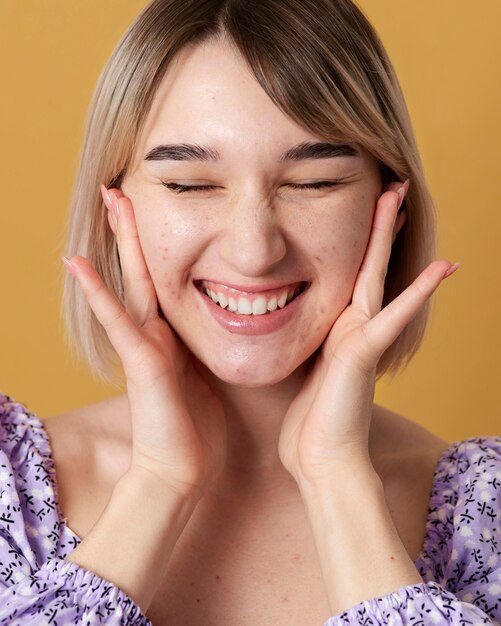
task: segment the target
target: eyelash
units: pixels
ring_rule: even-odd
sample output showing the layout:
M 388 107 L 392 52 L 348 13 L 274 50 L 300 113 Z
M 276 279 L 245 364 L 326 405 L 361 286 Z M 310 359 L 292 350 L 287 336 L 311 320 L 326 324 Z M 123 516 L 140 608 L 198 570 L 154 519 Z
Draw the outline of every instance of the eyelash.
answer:
M 217 188 L 213 185 L 194 185 L 190 186 L 180 185 L 176 183 L 172 183 L 162 182 L 163 185 L 178 194 L 191 191 L 210 190 Z M 333 187 L 339 185 L 342 181 L 320 181 L 315 183 L 299 184 L 291 183 L 288 185 L 295 189 L 318 189 L 328 187 Z

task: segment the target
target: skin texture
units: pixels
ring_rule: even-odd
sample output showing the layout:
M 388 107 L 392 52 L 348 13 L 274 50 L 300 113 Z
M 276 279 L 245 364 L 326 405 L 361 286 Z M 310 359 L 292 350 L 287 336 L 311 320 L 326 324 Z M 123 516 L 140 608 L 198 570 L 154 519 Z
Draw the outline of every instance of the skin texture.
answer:
M 332 614 L 363 600 L 421 580 L 394 526 L 375 459 L 379 451 L 372 448 L 375 374 L 378 360 L 454 268 L 445 259 L 432 262 L 403 293 L 381 311 L 385 276 L 393 242 L 406 217 L 397 213 L 410 182 L 396 182 L 382 190 L 376 161 L 359 146 L 360 156 L 281 164 L 279 154 L 299 143 L 318 139 L 297 126 L 276 108 L 246 69 L 241 57 L 222 41 L 184 50 L 160 85 L 134 159 L 120 190 L 101 190 L 117 240 L 124 282 L 125 309 L 85 259 L 73 256 L 69 264 L 122 361 L 127 380 L 127 394 L 121 401 L 130 408 L 132 459 L 123 480 L 122 498 L 111 502 L 100 522 L 73 555 L 80 564 L 108 573 L 146 609 L 154 597 L 155 585 L 145 584 L 145 574 L 155 562 L 158 537 L 179 537 L 180 525 L 173 530 L 167 513 L 151 530 L 161 535 L 144 536 L 135 571 L 117 573 L 100 547 L 124 513 L 132 483 L 159 481 L 166 493 L 175 494 L 172 520 L 180 507 L 201 499 L 237 510 L 243 497 L 250 497 L 254 508 L 277 499 L 298 516 L 294 504 L 304 506 L 311 526 Z M 207 310 L 194 281 L 203 279 L 255 289 L 306 281 L 311 286 L 289 310 L 295 312 L 286 325 L 264 335 L 241 335 L 219 326 Z M 222 154 L 220 163 L 146 162 L 143 156 L 160 143 L 196 143 L 210 146 Z M 340 182 L 331 190 L 293 190 L 290 185 L 328 179 Z M 215 187 L 176 196 L 165 187 L 165 182 Z M 120 532 L 114 540 L 130 545 L 128 533 Z M 332 535 L 345 549 L 341 561 Z M 362 492 L 365 498 L 363 515 L 359 510 Z M 167 321 L 158 316 L 158 303 Z M 138 533 L 134 522 L 129 533 Z
M 267 493 L 291 491 L 297 499 L 297 485 L 329 479 L 338 461 L 356 461 L 371 469 L 373 458 L 370 434 L 376 366 L 380 358 L 439 285 L 451 263 L 436 260 L 397 298 L 381 312 L 385 275 L 393 241 L 406 216 L 396 214 L 410 183 L 395 182 L 382 191 L 377 162 L 358 145 L 359 155 L 281 163 L 279 154 L 299 143 L 317 139 L 282 114 L 252 77 L 239 53 L 222 40 L 183 50 L 169 70 L 158 90 L 121 190 L 101 190 L 117 240 L 124 278 L 126 308 L 125 312 L 86 261 L 74 268 L 89 301 L 124 363 L 132 422 L 133 463 L 145 464 L 184 492 L 213 483 L 206 474 L 218 475 L 212 491 L 232 497 L 251 485 Z M 200 280 L 236 285 L 251 291 L 306 281 L 310 288 L 290 307 L 294 314 L 284 326 L 262 335 L 241 335 L 219 326 L 212 318 L 195 283 Z M 144 155 L 160 143 L 199 143 L 222 154 L 220 162 L 148 161 Z M 334 179 L 337 183 L 328 190 L 295 189 L 291 186 Z M 165 185 L 211 186 L 178 195 Z M 312 368 L 308 372 L 308 358 L 319 348 Z M 158 317 L 157 300 L 168 324 Z
M 250 73 L 243 60 L 225 46 L 213 44 L 184 51 L 159 88 L 138 152 L 141 156 L 160 143 L 192 142 L 216 147 L 223 157 L 219 163 L 153 162 L 138 159 L 122 184 L 122 192 L 131 199 L 144 254 L 164 314 L 187 346 L 216 376 L 228 383 L 252 387 L 282 382 L 319 346 L 339 314 L 349 302 L 354 281 L 367 244 L 375 203 L 382 189 L 375 160 L 364 151 L 362 159 L 343 157 L 281 166 L 277 158 L 286 147 L 308 140 L 321 140 L 296 125 L 279 111 Z M 246 337 L 225 332 L 207 315 L 191 282 L 196 278 L 211 278 L 219 282 L 246 285 L 307 280 L 313 283 L 304 305 L 290 324 L 271 335 Z M 286 187 L 287 183 L 342 178 L 347 182 L 335 189 L 297 191 Z M 163 180 L 190 184 L 218 184 L 216 191 L 190 192 L 178 195 L 161 185 Z
M 383 191 L 376 160 L 358 145 L 362 157 L 344 157 L 285 164 L 279 163 L 279 155 L 288 148 L 303 141 L 320 140 L 285 116 L 266 95 L 238 54 L 224 42 L 212 43 L 183 50 L 162 81 L 144 128 L 133 163 L 120 189 L 131 201 L 141 245 L 162 311 L 180 339 L 206 368 L 205 375 L 226 408 L 228 433 L 228 457 L 220 488 L 225 491 L 244 481 L 266 491 L 290 487 L 294 491 L 296 486 L 278 458 L 277 441 L 285 412 L 305 381 L 305 361 L 318 348 L 349 301 L 368 242 L 376 203 Z M 252 286 L 273 282 L 309 281 L 311 285 L 294 319 L 276 332 L 261 336 L 245 336 L 226 332 L 208 315 L 192 280 L 201 278 Z M 221 162 L 144 161 L 144 155 L 158 144 L 186 142 L 214 146 L 222 156 Z M 217 185 L 215 190 L 175 194 L 161 183 Z M 288 184 L 341 179 L 338 187 L 317 190 L 293 190 Z M 394 233 L 404 224 L 401 216 Z

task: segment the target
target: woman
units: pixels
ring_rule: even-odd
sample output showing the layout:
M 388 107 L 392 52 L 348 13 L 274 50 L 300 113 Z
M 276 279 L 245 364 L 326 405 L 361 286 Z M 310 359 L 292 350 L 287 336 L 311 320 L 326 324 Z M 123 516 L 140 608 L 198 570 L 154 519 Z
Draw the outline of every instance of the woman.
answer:
M 117 364 L 124 367 L 126 394 L 43 421 L 9 396 L 1 396 L 2 481 L 0 622 L 7 624 L 360 624 L 488 624 L 501 618 L 499 531 L 501 437 L 482 437 L 451 443 L 372 402 L 376 377 L 405 365 L 420 346 L 432 293 L 458 266 L 434 258 L 433 211 L 403 98 L 389 60 L 371 26 L 350 0 L 152 1 L 125 34 L 104 71 L 92 105 L 74 197 L 68 241 L 66 308 L 71 337 L 97 373 L 117 382 Z

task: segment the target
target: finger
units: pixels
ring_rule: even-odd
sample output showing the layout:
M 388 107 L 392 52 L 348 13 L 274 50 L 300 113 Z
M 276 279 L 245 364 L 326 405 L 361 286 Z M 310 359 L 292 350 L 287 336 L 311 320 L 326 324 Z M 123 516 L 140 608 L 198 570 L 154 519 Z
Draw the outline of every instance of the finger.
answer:
M 393 244 L 399 232 L 405 221 L 406 217 L 406 213 L 407 212 L 403 211 L 398 213 L 397 217 L 393 231 L 392 240 Z
M 94 314 L 105 329 L 110 341 L 120 358 L 125 368 L 132 365 L 132 361 L 140 358 L 141 348 L 144 344 L 143 336 L 138 328 L 124 307 L 113 292 L 107 287 L 99 275 L 86 258 L 79 256 L 74 256 L 69 259 L 71 266 L 70 270 L 78 282 Z
M 130 200 L 119 190 L 107 190 L 107 195 L 102 189 L 103 199 L 108 207 L 108 196 L 111 201 L 110 209 L 116 217 L 116 234 L 123 280 L 125 304 L 126 309 L 139 328 L 158 315 L 158 306 L 156 292 L 148 269 L 145 261 L 138 234 L 133 209 Z
M 108 221 L 110 228 L 115 236 L 118 237 L 117 228 L 117 217 L 115 211 L 113 207 L 112 196 L 113 194 L 119 197 L 123 197 L 123 194 L 120 189 L 116 188 L 109 192 L 107 188 L 101 183 L 100 187 L 103 200 L 108 209 L 107 216 Z
M 405 183 L 391 183 L 378 200 L 375 210 L 371 234 L 365 255 L 359 271 L 354 289 L 352 300 L 353 304 L 361 309 L 369 319 L 374 317 L 381 309 L 384 292 L 384 285 L 397 223 L 397 213 L 409 185 L 408 179 Z
M 429 299 L 446 276 L 450 268 L 455 267 L 446 260 L 437 260 L 430 264 L 404 291 L 373 318 L 366 323 L 363 327 L 364 334 L 370 349 L 369 361 L 376 363 L 384 352 L 397 338 L 408 324 L 416 315 Z

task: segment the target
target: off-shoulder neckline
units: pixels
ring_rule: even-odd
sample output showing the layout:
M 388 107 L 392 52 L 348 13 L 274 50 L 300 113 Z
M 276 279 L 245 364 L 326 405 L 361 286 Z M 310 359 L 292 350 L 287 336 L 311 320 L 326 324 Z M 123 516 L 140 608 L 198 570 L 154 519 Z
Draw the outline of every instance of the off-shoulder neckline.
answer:
M 41 417 L 31 411 L 23 404 L 14 400 L 8 396 L 3 396 L 11 403 L 21 408 L 21 412 L 28 418 L 28 422 L 34 435 L 36 446 L 45 458 L 47 462 L 46 468 L 54 491 L 54 505 L 59 521 L 66 532 L 80 543 L 83 539 L 68 525 L 61 509 L 58 494 L 57 474 L 52 451 L 52 445 L 47 431 Z M 416 565 L 425 561 L 425 555 L 433 526 L 435 507 L 435 500 L 438 494 L 437 486 L 442 475 L 444 466 L 454 460 L 457 456 L 460 446 L 472 443 L 477 443 L 493 438 L 489 436 L 478 436 L 450 442 L 442 452 L 435 467 L 433 477 L 428 505 L 424 542 L 420 553 L 413 563 Z

